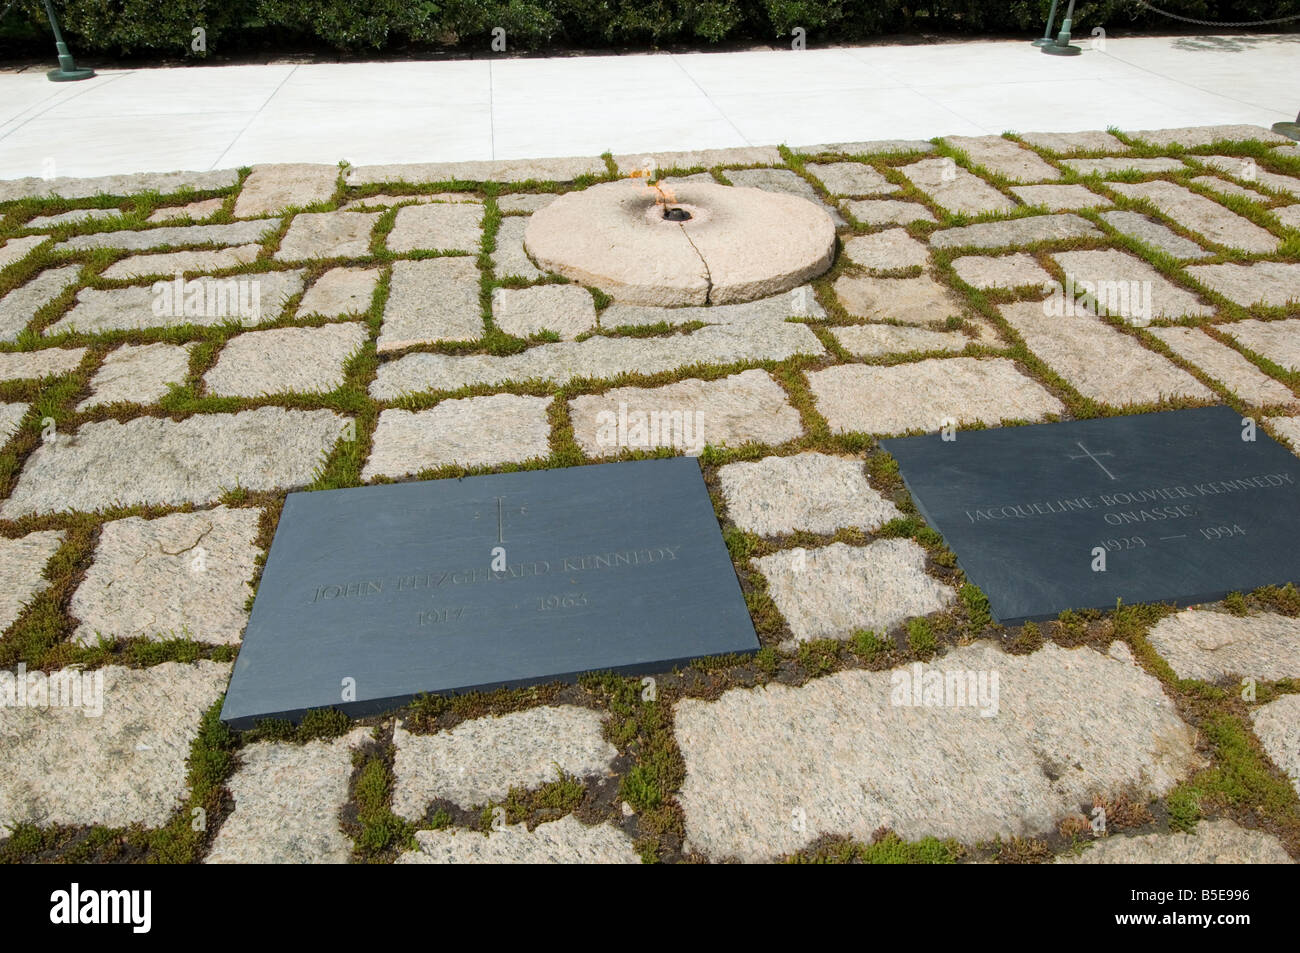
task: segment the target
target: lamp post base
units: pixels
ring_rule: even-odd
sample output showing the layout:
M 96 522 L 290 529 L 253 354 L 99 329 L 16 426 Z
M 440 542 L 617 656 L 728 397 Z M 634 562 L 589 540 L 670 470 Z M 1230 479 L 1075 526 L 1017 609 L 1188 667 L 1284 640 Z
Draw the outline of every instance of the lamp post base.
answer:
M 1038 47 L 1043 47 L 1055 44 L 1055 40 L 1050 37 L 1042 37 L 1032 41 L 1031 45 Z
M 47 72 L 47 78 L 53 82 L 68 82 L 88 79 L 96 75 L 94 70 L 89 68 L 75 68 L 68 70 L 57 68 Z
M 1300 140 L 1300 122 L 1277 122 L 1272 125 L 1272 131 L 1278 133 L 1294 140 Z
M 1045 45 L 1041 48 L 1041 52 L 1051 55 L 1062 56 L 1070 56 L 1079 55 L 1083 52 L 1081 47 L 1068 44 L 1060 45 L 1054 41 L 1049 45 Z

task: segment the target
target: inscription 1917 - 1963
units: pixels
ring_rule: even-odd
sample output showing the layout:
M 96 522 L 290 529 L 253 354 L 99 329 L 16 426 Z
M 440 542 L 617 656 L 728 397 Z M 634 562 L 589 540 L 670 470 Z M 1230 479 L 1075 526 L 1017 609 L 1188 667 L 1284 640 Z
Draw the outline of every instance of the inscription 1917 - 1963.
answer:
M 455 692 L 539 683 L 605 669 L 628 673 L 662 671 L 693 658 L 757 650 L 757 640 L 697 464 L 692 458 L 673 458 L 289 495 L 264 571 L 221 717 L 237 728 L 267 717 L 297 719 L 309 708 L 336 707 L 354 716 L 388 710 L 422 693 Z

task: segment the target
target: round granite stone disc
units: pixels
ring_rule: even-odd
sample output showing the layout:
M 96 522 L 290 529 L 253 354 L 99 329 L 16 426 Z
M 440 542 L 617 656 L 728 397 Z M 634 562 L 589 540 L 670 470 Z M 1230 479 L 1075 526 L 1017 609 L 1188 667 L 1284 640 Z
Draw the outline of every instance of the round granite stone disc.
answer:
M 525 232 L 525 247 L 540 267 L 601 290 L 619 301 L 641 305 L 674 306 L 737 303 L 774 295 L 797 286 L 828 269 L 834 257 L 835 229 L 827 212 L 803 198 L 756 189 L 688 182 L 671 187 L 676 200 L 669 205 L 691 213 L 688 221 L 666 221 L 655 191 L 636 179 L 598 185 L 564 195 L 532 216 Z

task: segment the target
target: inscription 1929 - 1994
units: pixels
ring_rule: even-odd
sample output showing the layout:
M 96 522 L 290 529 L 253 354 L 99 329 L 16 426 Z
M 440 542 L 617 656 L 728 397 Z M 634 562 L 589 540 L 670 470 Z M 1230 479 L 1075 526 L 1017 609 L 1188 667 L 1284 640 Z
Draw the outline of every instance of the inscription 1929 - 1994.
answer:
M 758 643 L 698 465 L 692 458 L 674 458 L 289 495 L 271 548 L 221 717 L 238 728 L 268 717 L 298 719 L 307 709 L 332 706 L 357 716 L 390 709 L 422 693 L 467 691 L 567 679 L 592 669 L 634 673 L 662 671 L 696 657 L 754 651 Z
M 985 590 L 996 618 L 1005 623 L 1051 618 L 1066 609 L 1115 607 L 1117 598 L 1127 603 L 1165 601 L 1183 604 L 1219 599 L 1228 592 L 1300 579 L 1300 463 L 1297 457 L 1227 407 L 1206 408 L 961 433 L 951 442 L 936 436 L 883 441 L 882 446 L 899 460 L 901 472 L 923 515 L 946 539 L 969 578 Z

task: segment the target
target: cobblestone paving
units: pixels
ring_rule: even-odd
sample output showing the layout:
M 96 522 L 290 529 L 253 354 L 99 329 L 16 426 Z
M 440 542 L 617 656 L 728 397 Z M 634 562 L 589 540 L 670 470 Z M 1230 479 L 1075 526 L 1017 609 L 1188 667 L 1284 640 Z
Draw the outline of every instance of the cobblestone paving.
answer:
M 0 737 L 10 765 L 0 778 L 0 860 L 370 862 L 872 859 L 1290 862 L 1299 857 L 1300 592 L 1276 587 L 1191 609 L 1136 605 L 1010 629 L 994 624 L 941 539 L 922 522 L 877 438 L 959 425 L 1002 426 L 1225 403 L 1300 450 L 1300 157 L 1263 128 L 1223 128 L 970 137 L 651 155 L 664 175 L 804 195 L 833 214 L 841 247 L 831 270 L 787 294 L 743 304 L 679 308 L 624 303 L 541 270 L 524 247 L 528 219 L 557 195 L 629 174 L 646 156 L 346 168 L 298 164 L 212 172 L 0 182 Z M 436 701 L 356 721 L 329 712 L 231 734 L 215 719 L 285 493 L 677 453 L 697 455 L 763 647 L 758 655 L 633 680 L 610 678 Z M 898 679 L 950 668 L 1002 673 L 999 710 L 900 708 L 890 698 Z M 596 420 L 619 405 L 697 414 L 701 440 L 609 443 Z M 1062 287 L 1112 281 L 1149 289 L 1148 309 L 1098 299 L 1061 311 Z

